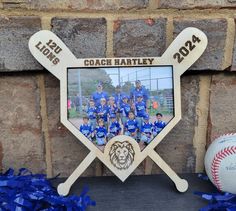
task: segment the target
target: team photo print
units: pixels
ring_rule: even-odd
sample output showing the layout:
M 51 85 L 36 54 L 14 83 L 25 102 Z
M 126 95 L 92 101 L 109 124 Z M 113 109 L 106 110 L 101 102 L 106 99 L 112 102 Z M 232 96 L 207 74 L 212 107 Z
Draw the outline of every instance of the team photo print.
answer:
M 170 121 L 174 116 L 173 70 L 171 66 L 151 66 L 147 67 L 104 67 L 94 68 L 84 67 L 67 69 L 67 100 L 68 120 L 90 141 L 94 143 L 97 147 L 103 151 L 106 144 L 114 137 L 120 135 L 126 135 L 132 137 L 139 145 L 141 150 L 145 148 L 161 131 Z

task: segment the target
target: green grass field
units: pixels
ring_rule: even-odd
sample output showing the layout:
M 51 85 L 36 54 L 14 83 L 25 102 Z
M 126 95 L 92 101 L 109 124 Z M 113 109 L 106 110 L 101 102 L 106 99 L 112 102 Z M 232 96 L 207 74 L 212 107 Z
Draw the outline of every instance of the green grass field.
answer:
M 76 110 L 76 108 L 73 108 L 69 109 L 68 115 L 69 113 L 69 118 L 76 118 L 81 116 L 79 114 Z
M 173 114 L 166 109 L 155 109 L 151 108 L 150 110 L 149 108 L 149 115 L 151 116 L 155 116 L 157 112 L 158 113 L 162 113 L 164 115 L 168 115 Z

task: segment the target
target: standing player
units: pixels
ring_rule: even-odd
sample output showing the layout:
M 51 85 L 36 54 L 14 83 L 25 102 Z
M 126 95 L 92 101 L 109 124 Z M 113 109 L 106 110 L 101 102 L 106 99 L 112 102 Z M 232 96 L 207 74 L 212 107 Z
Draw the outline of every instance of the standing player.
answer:
M 124 133 L 125 135 L 130 136 L 137 140 L 137 136 L 138 126 L 136 119 L 135 121 L 135 116 L 133 111 L 130 111 L 128 116 L 129 118 L 126 122 L 124 128 Z
M 141 95 L 143 99 L 146 104 L 147 109 L 148 107 L 148 103 L 149 95 L 148 90 L 144 87 L 146 86 L 141 85 L 141 81 L 139 80 L 138 79 L 135 83 L 135 88 L 131 90 L 130 94 L 130 98 L 133 104 L 134 103 L 137 101 L 138 95 Z
M 109 118 L 111 115 L 115 115 L 116 117 L 118 110 L 118 109 L 115 103 L 115 98 L 114 97 L 110 97 L 109 99 L 108 106 L 108 112 Z
M 103 98 L 105 98 L 107 102 L 108 98 L 108 94 L 104 91 L 103 92 L 103 88 L 102 83 L 98 83 L 96 93 L 95 91 L 92 95 L 92 97 L 95 103 L 95 104 L 97 108 L 100 104 L 100 100 Z
M 90 140 L 92 140 L 92 134 L 93 130 L 91 125 L 87 122 L 89 122 L 89 120 L 87 116 L 85 117 L 83 117 L 83 123 L 80 127 L 80 132 Z
M 105 127 L 107 128 L 108 113 L 109 111 L 108 106 L 106 104 L 106 100 L 105 98 L 101 98 L 100 103 L 100 104 L 97 109 L 97 112 L 99 119 L 103 119 Z
M 163 121 L 162 120 L 163 115 L 161 113 L 157 113 L 156 115 L 156 119 L 157 119 L 154 123 L 154 136 L 158 135 L 162 129 L 166 126 L 166 123 Z
M 137 102 L 135 104 L 135 110 L 136 118 L 138 125 L 139 130 L 138 137 L 140 140 L 141 132 L 141 127 L 143 122 L 143 118 L 147 115 L 146 103 L 143 100 L 143 98 L 141 94 L 137 94 Z
M 92 99 L 90 99 L 89 104 L 87 111 L 87 115 L 89 119 L 89 122 L 93 129 L 94 130 L 96 126 L 96 122 L 97 108 L 95 106 L 94 100 Z
M 121 120 L 121 121 L 124 126 L 128 118 L 129 112 L 131 111 L 131 107 L 129 103 L 128 102 L 128 98 L 125 94 L 125 96 L 123 96 L 122 101 L 121 108 L 120 106 Z
M 117 106 L 119 110 L 122 103 L 123 96 L 125 96 L 125 93 L 121 91 L 121 86 L 119 85 L 117 85 L 115 90 L 115 94 L 113 94 L 113 96 L 115 99 L 115 103 Z

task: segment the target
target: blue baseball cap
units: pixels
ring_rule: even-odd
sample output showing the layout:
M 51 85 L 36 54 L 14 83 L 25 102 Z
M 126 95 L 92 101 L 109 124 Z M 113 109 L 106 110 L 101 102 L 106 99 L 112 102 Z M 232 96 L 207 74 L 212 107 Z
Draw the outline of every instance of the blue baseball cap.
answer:
M 99 83 L 98 81 L 97 87 L 102 86 L 103 85 L 101 81 Z
M 144 120 L 149 120 L 149 115 L 147 113 L 144 117 Z
M 115 114 L 111 114 L 110 117 L 111 118 L 116 118 L 116 115 Z
M 124 98 L 129 99 L 128 96 L 124 95 L 122 98 L 122 99 L 126 99 Z
M 143 96 L 140 92 L 139 94 L 138 92 L 137 97 L 143 97 Z

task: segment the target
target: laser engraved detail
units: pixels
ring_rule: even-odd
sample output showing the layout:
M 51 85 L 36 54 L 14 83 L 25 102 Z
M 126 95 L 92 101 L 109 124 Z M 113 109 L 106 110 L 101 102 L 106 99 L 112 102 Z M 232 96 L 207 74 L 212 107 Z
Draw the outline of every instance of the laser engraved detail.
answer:
M 135 154 L 132 144 L 127 141 L 121 142 L 116 141 L 111 147 L 110 150 L 109 154 L 111 163 L 118 169 L 122 170 L 123 169 L 128 169 L 132 163 L 133 163 Z

